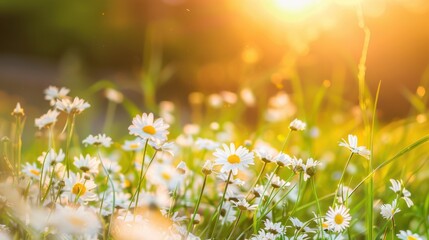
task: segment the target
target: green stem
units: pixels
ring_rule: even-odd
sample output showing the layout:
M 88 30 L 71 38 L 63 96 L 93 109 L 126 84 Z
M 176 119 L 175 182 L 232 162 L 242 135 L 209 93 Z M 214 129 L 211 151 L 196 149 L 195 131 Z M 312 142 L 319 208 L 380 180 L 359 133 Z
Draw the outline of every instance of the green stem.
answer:
M 149 139 L 147 139 L 145 143 L 145 145 L 142 160 L 140 174 L 140 176 L 137 189 L 136 190 L 136 196 L 135 207 L 133 212 L 135 217 L 138 204 L 140 192 L 141 190 L 141 182 L 142 184 L 143 174 L 144 164 L 147 148 L 148 143 Z M 133 202 L 130 202 L 130 206 L 131 204 Z
M 285 148 L 288 141 L 290 135 L 292 131 L 293 130 L 289 130 L 289 131 L 284 142 L 280 152 L 281 154 L 283 152 Z
M 67 138 L 65 154 L 66 167 L 67 177 L 71 176 L 70 175 L 70 164 L 69 155 L 71 140 L 73 132 L 74 125 L 75 119 L 75 115 L 76 114 L 72 113 L 68 115 L 67 124 Z
M 268 162 L 264 162 L 264 164 L 256 180 L 252 186 L 249 190 L 249 191 L 246 196 L 245 199 L 247 199 L 247 198 L 250 194 L 255 186 L 256 186 L 262 175 L 266 167 L 267 163 Z
M 113 180 L 111 178 L 108 170 L 105 166 L 102 160 L 99 148 L 98 147 L 97 151 L 100 162 L 104 171 L 107 176 L 108 180 L 110 183 L 112 188 L 113 200 L 112 209 L 112 213 L 110 217 L 109 227 L 108 229 L 107 236 L 111 235 L 110 234 L 113 217 L 115 209 L 116 194 Z
M 103 132 L 108 132 L 108 131 L 111 127 L 112 123 L 114 119 L 114 116 L 117 104 L 116 103 L 112 101 L 108 101 L 107 111 L 106 115 L 106 119 L 104 123 Z
M 345 166 L 343 170 L 338 184 L 336 189 L 335 194 L 334 200 L 332 204 L 332 206 L 334 205 L 336 200 L 337 200 L 337 194 L 340 187 L 342 183 L 345 173 L 350 162 L 354 154 L 352 151 L 351 154 L 350 154 Z M 341 200 L 344 202 L 344 199 Z M 342 199 L 342 196 L 341 197 Z
M 228 240 L 230 239 L 235 231 L 236 228 L 242 215 L 243 211 L 244 210 L 240 210 L 240 212 L 237 218 L 231 231 L 227 239 Z
M 207 175 L 205 174 L 204 178 L 203 183 L 199 197 L 197 201 L 197 203 L 194 210 L 191 220 L 188 224 L 187 232 L 189 233 L 194 221 L 195 216 L 198 211 L 199 206 L 201 201 L 206 184 L 207 179 Z
M 232 175 L 232 170 L 230 170 L 223 193 L 220 203 L 213 217 L 211 222 L 215 221 L 214 222 L 213 226 L 209 232 L 209 238 L 213 238 L 212 237 L 214 230 L 215 229 L 220 215 L 227 190 L 230 180 L 230 179 Z

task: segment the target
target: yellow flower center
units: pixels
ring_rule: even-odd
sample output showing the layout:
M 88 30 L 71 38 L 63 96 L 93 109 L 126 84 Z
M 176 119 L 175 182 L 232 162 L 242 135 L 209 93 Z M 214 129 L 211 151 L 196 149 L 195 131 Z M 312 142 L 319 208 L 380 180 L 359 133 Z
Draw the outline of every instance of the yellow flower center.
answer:
M 156 129 L 152 126 L 150 125 L 145 126 L 143 127 L 143 131 L 148 134 L 153 135 L 156 133 Z
M 74 216 L 70 216 L 69 218 L 69 222 L 73 225 L 77 227 L 85 227 L 86 223 L 84 220 L 78 217 Z
M 80 183 L 76 183 L 73 187 L 72 189 L 72 193 L 76 195 L 81 195 L 85 194 L 86 190 L 86 188 L 84 184 Z
M 407 240 L 417 240 L 417 238 L 413 236 L 407 236 Z
M 167 172 L 163 172 L 162 175 L 163 179 L 168 180 L 172 179 L 171 178 L 171 175 Z
M 233 154 L 229 156 L 227 160 L 229 163 L 234 164 L 240 163 L 241 159 L 240 161 L 240 157 L 239 157 L 235 154 Z
M 31 173 L 37 176 L 41 175 L 40 174 L 40 171 L 39 171 L 35 169 L 31 169 L 30 172 Z
M 131 143 L 129 147 L 131 148 L 129 149 L 136 149 L 141 145 L 137 143 L 133 143 L 132 144 Z M 146 132 L 145 129 L 144 131 Z
M 330 225 L 326 222 L 323 222 L 322 225 L 323 229 L 327 229 L 329 226 Z
M 334 219 L 335 223 L 339 225 L 343 223 L 344 219 L 342 215 L 340 214 L 336 214 Z

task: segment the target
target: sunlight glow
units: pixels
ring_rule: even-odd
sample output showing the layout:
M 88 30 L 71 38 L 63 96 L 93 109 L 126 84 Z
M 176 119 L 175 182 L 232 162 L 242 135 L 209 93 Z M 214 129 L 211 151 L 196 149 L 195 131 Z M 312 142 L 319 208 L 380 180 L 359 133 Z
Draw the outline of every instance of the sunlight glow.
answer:
M 316 0 L 275 0 L 275 5 L 279 8 L 283 10 L 292 11 L 301 11 L 305 10 L 313 5 L 318 1 Z

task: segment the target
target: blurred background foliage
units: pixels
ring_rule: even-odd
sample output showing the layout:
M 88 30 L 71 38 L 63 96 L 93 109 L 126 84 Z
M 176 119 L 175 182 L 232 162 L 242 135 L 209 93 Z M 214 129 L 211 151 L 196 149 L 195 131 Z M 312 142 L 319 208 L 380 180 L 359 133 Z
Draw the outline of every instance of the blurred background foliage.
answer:
M 196 91 L 206 94 L 227 90 L 236 92 L 245 86 L 253 89 L 258 97 L 268 97 L 281 90 L 294 94 L 292 78 L 299 78 L 304 96 L 311 100 L 317 90 L 323 83 L 328 84 L 334 89 L 326 94 L 339 94 L 338 99 L 346 99 L 352 105 L 357 103 L 357 90 L 356 71 L 363 44 L 363 31 L 359 28 L 356 13 L 357 6 L 362 6 L 366 22 L 372 34 L 367 58 L 367 83 L 373 94 L 382 80 L 380 99 L 380 119 L 388 120 L 405 116 L 413 106 L 425 111 L 425 102 L 414 99 L 420 85 L 420 95 L 425 93 L 429 76 L 429 2 L 424 0 L 234 0 L 205 1 L 195 0 L 154 0 L 54 1 L 50 0 L 42 1 L 5 0 L 0 2 L 0 27 L 2 34 L 0 41 L 0 81 L 1 97 L 0 112 L 8 114 L 16 101 L 22 101 L 27 108 L 35 108 L 43 102 L 42 90 L 49 85 L 67 86 L 77 95 L 93 94 L 87 91 L 88 87 L 101 80 L 110 80 L 139 106 L 146 106 L 150 111 L 158 100 L 170 100 L 185 104 L 189 93 Z M 35 110 L 39 114 L 44 110 Z

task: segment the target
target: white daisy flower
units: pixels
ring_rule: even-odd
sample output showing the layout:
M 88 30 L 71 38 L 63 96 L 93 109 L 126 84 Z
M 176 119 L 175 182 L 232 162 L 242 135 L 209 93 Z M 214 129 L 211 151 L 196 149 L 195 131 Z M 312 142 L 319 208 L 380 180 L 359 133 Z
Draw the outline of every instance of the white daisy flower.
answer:
M 202 172 L 206 175 L 208 175 L 212 173 L 213 171 L 213 162 L 209 160 L 206 160 L 206 161 L 203 166 L 202 168 Z
M 272 152 L 265 148 L 258 148 L 254 150 L 253 151 L 258 158 L 262 161 L 266 163 L 269 163 L 274 162 L 275 159 L 273 155 L 272 156 Z
M 145 144 L 145 142 L 144 140 L 140 138 L 136 138 L 136 139 L 129 141 L 131 140 L 126 140 L 122 146 L 122 149 L 126 151 L 139 151 L 143 149 Z
M 315 231 L 307 226 L 304 227 L 304 223 L 297 218 L 295 217 L 291 217 L 290 220 L 292 223 L 292 224 L 296 229 L 296 231 L 301 231 L 302 227 L 304 231 L 305 232 L 309 232 L 307 233 L 315 232 Z
M 28 176 L 28 177 L 39 180 L 40 178 L 41 171 L 39 167 L 37 167 L 35 163 L 31 164 L 27 162 L 25 166 L 24 168 L 23 166 L 22 172 Z
M 278 188 L 282 187 L 283 188 L 291 185 L 290 184 L 290 183 L 282 179 L 277 175 L 273 173 L 269 174 L 267 174 L 266 177 L 269 181 L 271 178 L 271 183 L 270 183 L 273 188 Z
M 349 187 L 345 186 L 342 184 L 338 187 L 337 198 L 338 202 L 342 204 L 343 203 L 347 201 L 349 204 L 351 201 L 350 196 L 352 195 L 352 191 L 354 190 Z
M 242 179 L 236 178 L 234 179 L 232 176 L 229 180 L 228 184 L 237 185 L 235 186 L 240 186 L 244 185 L 244 181 L 240 180 Z M 228 174 L 226 173 L 221 173 L 217 175 L 217 179 L 221 180 L 221 181 L 226 183 L 228 180 Z
M 222 143 L 223 149 L 217 148 L 213 155 L 216 157 L 215 164 L 218 165 L 222 165 L 221 172 L 228 173 L 230 170 L 235 176 L 238 172 L 238 170 L 243 170 L 250 165 L 254 165 L 253 158 L 254 158 L 253 153 L 248 150 L 247 148 L 240 146 L 236 149 L 234 144 L 232 142 L 229 147 L 225 144 Z
M 74 162 L 73 164 L 84 173 L 90 173 L 95 174 L 95 175 L 99 173 L 99 165 L 100 163 L 96 158 L 92 157 L 88 154 L 84 157 L 81 153 L 79 157 L 74 157 Z
M 91 145 L 97 146 L 101 145 L 107 148 L 111 146 L 112 142 L 112 139 L 104 134 L 99 134 L 95 136 L 91 135 L 90 135 L 85 139 L 81 142 L 86 146 Z
M 256 210 L 257 206 L 258 205 L 251 205 L 247 202 L 245 198 L 243 198 L 238 201 L 231 201 L 233 205 L 237 207 L 239 209 L 243 211 L 248 210 L 248 211 L 252 211 Z
M 64 180 L 65 184 L 64 191 L 65 196 L 69 198 L 69 201 L 74 202 L 77 198 L 79 202 L 95 201 L 98 199 L 96 194 L 92 191 L 97 187 L 94 182 L 83 175 L 80 175 L 80 173 L 74 174 L 76 173 L 70 172 L 70 176 L 65 178 Z
M 56 100 L 60 99 L 64 99 L 67 98 L 67 94 L 71 91 L 68 89 L 63 87 L 60 89 L 54 86 L 49 86 L 48 88 L 44 90 L 45 96 L 45 100 L 51 101 L 50 102 L 50 104 L 51 106 L 55 105 Z
M 277 234 L 274 234 L 270 232 L 266 232 L 262 229 L 261 228 L 255 236 L 255 234 L 249 239 L 252 240 L 273 240 L 277 239 Z
M 58 115 L 60 114 L 58 111 L 54 110 L 48 110 L 48 112 L 47 113 L 42 115 L 40 118 L 36 118 L 35 121 L 35 125 L 40 129 L 49 127 L 53 125 L 57 120 Z
M 252 190 L 253 195 L 258 198 L 263 196 L 261 195 L 264 194 L 264 198 L 267 197 L 268 197 L 268 191 L 265 191 L 265 187 L 261 185 L 256 185 Z
M 295 131 L 301 131 L 305 130 L 306 126 L 306 123 L 298 119 L 294 119 L 290 124 L 289 126 L 290 130 Z
M 56 109 L 65 112 L 69 114 L 78 114 L 90 107 L 90 104 L 86 102 L 78 97 L 75 97 L 72 102 L 71 100 L 67 98 L 65 99 L 57 100 L 55 104 Z
M 154 119 L 154 115 L 151 113 L 148 114 L 144 113 L 141 116 L 137 115 L 132 121 L 132 125 L 129 126 L 129 134 L 137 136 L 143 139 L 150 139 L 154 140 L 156 139 L 160 141 L 166 141 L 167 139 L 169 125 L 165 123 L 162 118 Z
M 196 139 L 195 144 L 199 150 L 205 150 L 212 151 L 219 147 L 220 145 L 219 143 L 210 139 L 204 138 L 197 138 L 197 141 Z
M 400 180 L 390 179 L 392 186 L 389 188 L 401 197 L 406 203 L 409 208 L 414 205 L 412 200 L 410 199 L 411 195 L 411 193 L 405 188 L 402 180 Z
M 290 159 L 290 167 L 294 173 L 298 173 L 303 171 L 305 166 L 305 163 L 304 165 L 302 159 L 298 159 L 295 157 L 294 157 Z
M 303 166 L 304 177 L 304 181 L 306 181 L 312 176 L 316 173 L 316 168 L 319 164 L 320 166 L 320 162 L 316 160 L 316 161 L 311 158 L 309 158 L 306 163 L 306 164 L 301 166 Z
M 329 228 L 335 232 L 341 232 L 350 226 L 351 216 L 349 213 L 349 209 L 344 206 L 345 205 L 339 205 L 341 206 L 336 206 L 335 209 L 329 208 L 329 210 L 326 215 L 326 220 L 328 224 Z
M 147 180 L 153 184 L 154 185 L 161 186 L 165 186 L 167 189 L 172 190 L 176 189 L 179 185 L 183 182 L 184 176 L 177 171 L 176 168 L 168 164 L 160 164 L 156 163 L 158 164 L 153 164 L 149 169 L 147 175 Z
M 285 228 L 281 223 L 281 222 L 274 223 L 272 222 L 268 219 L 267 218 L 264 222 L 264 230 L 268 232 L 272 233 L 276 235 L 279 234 L 283 234 L 285 232 Z
M 41 153 L 43 154 L 36 159 L 42 164 L 44 164 L 44 170 L 50 169 L 49 168 L 50 166 L 54 166 L 58 163 L 62 162 L 64 160 L 65 156 L 61 148 L 56 154 L 55 150 L 51 149 L 48 153 L 45 152 Z
M 358 146 L 358 141 L 357 136 L 349 134 L 348 137 L 348 143 L 347 141 L 343 139 L 339 146 L 342 146 L 348 148 L 351 152 L 362 156 L 368 159 L 370 158 L 370 151 L 364 146 Z
M 148 142 L 151 147 L 157 151 L 168 153 L 171 156 L 175 156 L 176 146 L 174 142 L 169 142 L 161 141 L 157 139 L 153 140 L 151 140 Z
M 402 230 L 401 229 L 399 234 L 396 234 L 397 237 L 402 240 L 422 240 L 424 239 L 417 234 L 413 233 L 409 230 L 404 231 Z
M 95 213 L 91 211 L 86 209 L 82 206 L 76 209 L 72 207 L 57 205 L 56 211 L 54 211 L 50 221 L 51 225 L 59 232 L 66 234 L 73 234 L 82 235 L 87 234 L 91 235 L 98 234 L 101 229 L 101 224 L 98 217 Z
M 181 174 L 183 175 L 186 174 L 186 173 L 188 170 L 187 166 L 185 162 L 181 161 L 176 167 L 177 171 Z
M 292 162 L 292 158 L 288 155 L 284 153 L 279 153 L 278 155 L 274 157 L 273 161 L 276 162 L 279 167 L 290 166 Z
M 14 116 L 24 116 L 25 114 L 24 115 L 24 110 L 21 106 L 19 102 L 16 105 L 16 106 L 12 112 L 11 115 Z
M 397 202 L 396 199 L 391 203 L 393 204 L 383 204 L 380 209 L 381 210 L 381 214 L 383 217 L 384 218 L 388 220 L 391 220 L 396 213 L 400 212 L 400 210 L 397 206 Z

